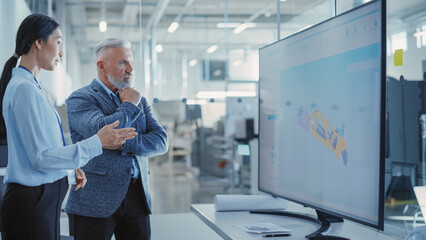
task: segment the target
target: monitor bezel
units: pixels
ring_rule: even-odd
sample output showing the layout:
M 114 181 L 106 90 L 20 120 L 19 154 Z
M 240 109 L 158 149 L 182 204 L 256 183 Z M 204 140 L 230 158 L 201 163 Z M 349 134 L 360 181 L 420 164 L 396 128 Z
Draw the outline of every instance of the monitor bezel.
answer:
M 343 15 L 345 15 L 371 4 L 381 2 L 381 57 L 380 61 L 381 65 L 380 81 L 381 85 L 380 110 L 380 129 L 379 166 L 379 185 L 378 222 L 375 224 L 368 222 L 327 209 L 321 207 L 316 205 L 298 200 L 288 196 L 283 196 L 278 194 L 261 188 L 260 179 L 260 169 L 261 171 L 260 162 L 260 141 L 262 134 L 260 130 L 260 125 L 262 120 L 260 116 L 261 98 L 260 91 L 261 93 L 261 84 L 260 73 L 261 69 L 259 67 L 259 81 L 258 94 L 259 98 L 258 125 L 259 129 L 258 154 L 258 190 L 262 192 L 267 193 L 275 197 L 279 197 L 302 205 L 306 207 L 310 207 L 317 210 L 334 216 L 339 217 L 360 223 L 367 226 L 375 228 L 380 230 L 384 230 L 384 182 L 385 160 L 385 119 L 386 81 L 386 4 L 386 0 L 375 0 L 361 5 L 325 20 L 312 26 L 267 45 L 259 49 L 259 65 L 260 63 L 260 51 L 263 49 L 276 44 L 280 42 L 294 37 L 335 19 Z

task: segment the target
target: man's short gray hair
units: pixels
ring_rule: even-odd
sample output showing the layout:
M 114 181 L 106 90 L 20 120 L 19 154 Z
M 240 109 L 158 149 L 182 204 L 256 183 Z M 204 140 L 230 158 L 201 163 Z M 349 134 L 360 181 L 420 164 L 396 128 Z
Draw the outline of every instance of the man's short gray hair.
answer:
M 120 39 L 113 38 L 109 38 L 104 40 L 95 47 L 95 60 L 98 61 L 100 57 L 102 52 L 107 48 L 109 47 L 122 48 L 129 48 L 130 50 L 131 44 L 129 41 Z

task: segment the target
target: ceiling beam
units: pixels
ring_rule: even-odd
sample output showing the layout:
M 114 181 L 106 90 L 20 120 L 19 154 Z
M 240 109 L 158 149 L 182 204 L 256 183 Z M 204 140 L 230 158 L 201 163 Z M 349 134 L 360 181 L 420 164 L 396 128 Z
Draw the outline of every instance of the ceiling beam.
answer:
M 137 6 L 131 5 L 130 4 L 135 2 L 130 2 L 133 0 L 125 0 L 125 3 L 130 3 L 126 4 L 123 10 L 122 17 L 122 21 L 124 24 L 124 26 L 122 30 L 122 36 L 126 36 L 130 33 L 128 32 L 134 29 L 133 25 L 137 25 L 138 30 L 141 26 L 139 24 L 138 18 L 141 13 L 140 11 L 141 11 L 142 6 L 139 1 Z M 143 30 L 141 29 L 140 29 L 141 32 Z
M 135 6 L 139 6 L 141 4 L 138 2 L 133 1 L 131 2 L 128 1 L 124 2 L 106 2 L 102 1 L 90 2 L 68 1 L 67 1 L 66 4 L 67 6 L 84 5 L 82 6 L 93 7 L 101 7 L 103 3 L 104 4 L 108 7 L 122 7 L 126 5 L 129 5 L 135 7 Z M 142 7 L 154 7 L 158 4 L 154 3 L 141 3 L 142 5 Z M 184 5 L 185 4 L 175 3 L 171 3 L 170 6 L 172 6 L 183 7 Z
M 152 28 L 155 28 L 163 15 L 165 10 L 166 9 L 168 5 L 170 0 L 159 0 L 156 5 L 148 21 L 146 28 L 148 31 Z

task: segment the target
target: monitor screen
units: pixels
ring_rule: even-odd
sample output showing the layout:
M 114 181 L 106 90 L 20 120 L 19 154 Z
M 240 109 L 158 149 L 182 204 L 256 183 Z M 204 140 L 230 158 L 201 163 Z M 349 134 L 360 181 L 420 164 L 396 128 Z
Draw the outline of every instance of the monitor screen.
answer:
M 186 120 L 190 120 L 201 119 L 202 117 L 202 110 L 201 105 L 197 104 L 190 104 L 192 105 L 186 104 Z
M 237 147 L 237 151 L 238 155 L 245 156 L 250 156 L 250 148 L 248 144 L 238 144 Z
M 385 37 L 382 1 L 374 1 L 347 12 L 260 49 L 259 126 L 259 190 L 288 199 L 333 215 L 353 220 L 383 230 L 383 152 L 384 103 L 385 53 L 384 49 Z

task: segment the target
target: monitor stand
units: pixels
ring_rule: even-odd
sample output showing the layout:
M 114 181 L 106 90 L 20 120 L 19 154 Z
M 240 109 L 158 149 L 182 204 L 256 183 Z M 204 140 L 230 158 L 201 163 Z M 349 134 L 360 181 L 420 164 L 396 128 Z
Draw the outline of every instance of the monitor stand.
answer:
M 329 235 L 325 236 L 321 234 L 329 229 L 331 223 L 339 222 L 343 222 L 342 218 L 331 215 L 318 210 L 316 210 L 317 216 L 319 217 L 315 218 L 314 216 L 308 214 L 304 214 L 286 211 L 250 211 L 250 213 L 259 214 L 266 214 L 284 216 L 297 218 L 313 222 L 319 224 L 320 228 L 314 232 L 305 236 L 308 239 L 327 239 L 344 240 L 348 240 L 348 238 Z M 329 237 L 327 238 L 321 238 L 323 237 Z

